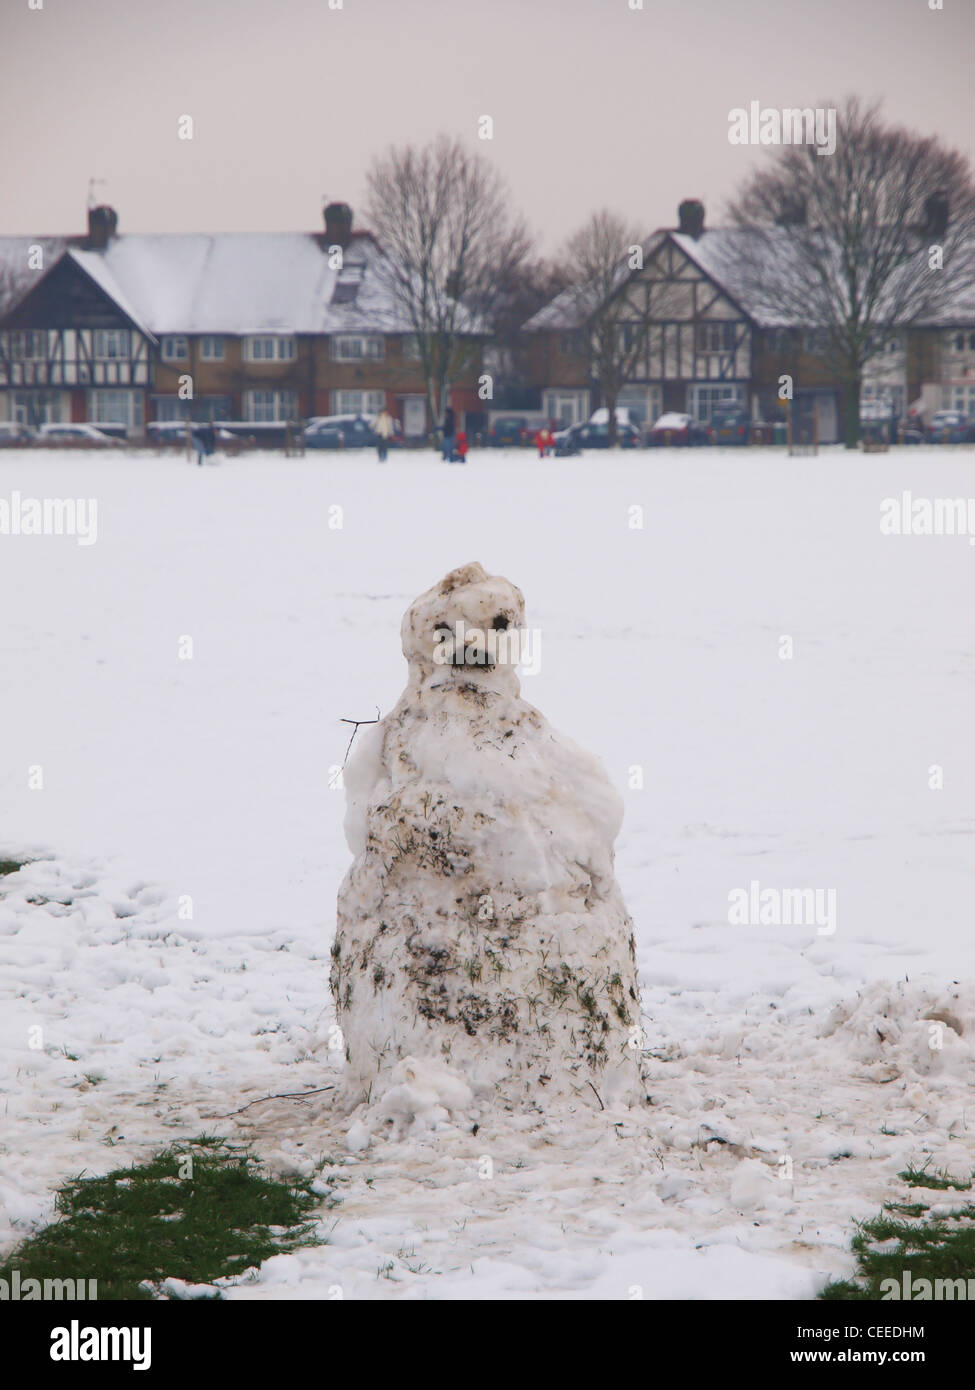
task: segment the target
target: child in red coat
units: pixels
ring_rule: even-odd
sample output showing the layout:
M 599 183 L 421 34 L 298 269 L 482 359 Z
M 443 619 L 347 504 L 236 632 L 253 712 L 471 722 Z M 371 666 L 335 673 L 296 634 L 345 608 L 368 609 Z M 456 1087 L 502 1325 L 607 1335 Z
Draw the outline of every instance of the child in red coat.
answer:
M 466 463 L 466 457 L 468 446 L 466 432 L 460 431 L 456 434 L 455 441 L 455 452 L 458 459 L 461 463 Z

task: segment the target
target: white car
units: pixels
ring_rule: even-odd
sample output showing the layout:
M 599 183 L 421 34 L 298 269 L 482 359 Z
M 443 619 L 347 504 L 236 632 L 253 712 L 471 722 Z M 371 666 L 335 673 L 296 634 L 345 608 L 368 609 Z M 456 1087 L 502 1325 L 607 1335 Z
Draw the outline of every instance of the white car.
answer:
M 124 447 L 124 441 L 112 437 L 90 424 L 46 424 L 40 427 L 38 442 L 42 444 L 84 447 Z

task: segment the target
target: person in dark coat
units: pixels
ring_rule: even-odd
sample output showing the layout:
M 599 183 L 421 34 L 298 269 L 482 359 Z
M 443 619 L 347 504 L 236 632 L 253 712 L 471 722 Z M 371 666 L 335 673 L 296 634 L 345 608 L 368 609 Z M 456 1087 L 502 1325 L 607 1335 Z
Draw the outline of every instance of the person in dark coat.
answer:
M 197 453 L 197 459 L 198 465 L 202 465 L 204 457 L 208 457 L 214 452 L 216 439 L 213 424 L 196 424 L 192 430 L 192 441 Z
M 452 408 L 447 407 L 444 412 L 442 442 L 442 453 L 443 461 L 452 462 L 454 456 L 455 434 L 456 430 L 455 413 Z

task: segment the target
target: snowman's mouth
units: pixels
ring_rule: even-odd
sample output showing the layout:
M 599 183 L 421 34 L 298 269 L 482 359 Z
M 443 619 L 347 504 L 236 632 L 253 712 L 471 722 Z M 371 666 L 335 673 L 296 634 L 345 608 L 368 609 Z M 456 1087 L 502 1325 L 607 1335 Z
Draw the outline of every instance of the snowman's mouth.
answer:
M 493 670 L 495 666 L 495 662 L 486 657 L 482 658 L 475 657 L 467 658 L 461 654 L 456 654 L 450 664 L 456 669 L 472 670 L 473 669 L 484 669 Z

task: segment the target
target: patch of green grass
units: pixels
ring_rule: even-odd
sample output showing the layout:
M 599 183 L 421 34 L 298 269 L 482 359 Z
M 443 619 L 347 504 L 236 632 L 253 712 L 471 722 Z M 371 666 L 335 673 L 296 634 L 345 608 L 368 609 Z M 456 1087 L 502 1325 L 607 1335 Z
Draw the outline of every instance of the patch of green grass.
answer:
M 933 1292 L 936 1280 L 975 1279 L 975 1206 L 967 1202 L 953 1213 L 931 1216 L 927 1205 L 917 1202 L 885 1202 L 879 1216 L 858 1224 L 850 1245 L 858 1265 L 851 1279 L 827 1283 L 818 1298 L 829 1301 L 879 1300 L 884 1297 L 883 1281 L 893 1279 L 900 1290 L 904 1271 L 909 1271 L 912 1282 L 930 1280 Z M 906 1185 L 943 1191 L 968 1192 L 973 1182 L 950 1176 L 946 1171 L 934 1174 L 911 1166 L 899 1175 Z
M 308 1216 L 323 1200 L 310 1191 L 310 1180 L 279 1181 L 262 1172 L 252 1154 L 211 1136 L 203 1136 L 191 1142 L 173 1145 L 144 1164 L 118 1169 L 101 1178 L 77 1178 L 60 1189 L 57 1198 L 58 1219 L 23 1243 L 0 1266 L 0 1276 L 9 1281 L 17 1268 L 22 1282 L 28 1278 L 97 1280 L 98 1300 L 145 1300 L 154 1296 L 139 1284 L 175 1277 L 190 1283 L 209 1284 L 219 1277 L 239 1275 L 272 1256 L 301 1246 L 324 1243 L 311 1235 L 316 1223 Z
M 944 1169 L 934 1175 L 927 1172 L 927 1165 L 919 1170 L 912 1164 L 899 1176 L 910 1186 L 944 1190 L 952 1189 L 962 1191 L 970 1190 L 972 1186 L 972 1179 L 964 1180 L 952 1176 Z

